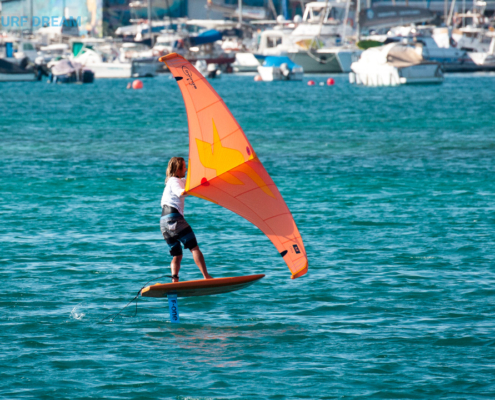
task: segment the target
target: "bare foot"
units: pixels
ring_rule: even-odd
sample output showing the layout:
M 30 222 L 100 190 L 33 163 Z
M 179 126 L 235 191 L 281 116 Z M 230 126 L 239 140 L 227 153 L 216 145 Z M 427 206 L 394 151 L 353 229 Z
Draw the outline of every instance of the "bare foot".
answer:
M 204 274 L 204 279 L 215 279 L 213 277 L 208 274 L 206 274 L 205 276 Z

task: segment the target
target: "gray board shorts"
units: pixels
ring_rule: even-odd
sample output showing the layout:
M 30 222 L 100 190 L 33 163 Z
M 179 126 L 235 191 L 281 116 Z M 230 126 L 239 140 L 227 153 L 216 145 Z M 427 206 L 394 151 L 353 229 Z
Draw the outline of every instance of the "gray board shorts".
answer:
M 168 244 L 171 256 L 179 256 L 183 254 L 181 244 L 182 243 L 186 249 L 194 249 L 198 244 L 194 232 L 182 215 L 176 208 L 165 205 L 162 209 L 162 215 L 160 219 L 160 229 L 166 242 Z

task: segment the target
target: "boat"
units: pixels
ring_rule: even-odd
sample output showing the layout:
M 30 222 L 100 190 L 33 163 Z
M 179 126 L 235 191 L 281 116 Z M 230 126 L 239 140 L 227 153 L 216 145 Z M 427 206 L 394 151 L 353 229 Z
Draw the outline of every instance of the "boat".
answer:
M 490 39 L 488 47 L 486 51 L 480 50 L 482 51 L 468 52 L 468 56 L 472 59 L 475 64 L 479 66 L 485 71 L 489 70 L 491 71 L 495 70 L 495 34 L 492 32 L 486 32 L 485 37 Z
M 235 54 L 224 50 L 220 44 L 223 37 L 223 32 L 217 29 L 210 28 L 213 26 L 219 26 L 219 21 L 214 21 L 213 25 L 209 20 L 202 21 L 196 20 L 188 21 L 178 20 L 176 24 L 171 24 L 169 28 L 162 31 L 161 35 L 156 38 L 156 42 L 153 48 L 156 54 L 165 55 L 171 53 L 178 53 L 192 63 L 203 60 L 208 64 L 216 64 L 223 71 L 227 70 L 235 60 Z M 199 33 L 190 33 L 195 30 L 199 30 Z M 231 25 L 224 24 L 226 27 Z
M 477 67 L 477 70 L 486 71 L 495 71 L 495 33 L 486 29 L 473 27 L 467 27 L 456 30 L 455 29 L 452 35 L 457 41 L 457 45 L 464 50 L 466 50 L 468 56 Z
M 221 77 L 222 72 L 218 66 L 218 65 L 213 63 L 209 64 L 204 60 L 197 60 L 195 64 L 195 68 L 205 77 L 212 79 Z
M 437 62 L 442 65 L 444 72 L 468 72 L 475 71 L 479 69 L 469 56 L 466 51 L 452 45 L 453 43 L 450 39 L 448 28 L 436 28 L 432 26 L 400 26 L 391 28 L 385 35 L 372 35 L 367 38 L 368 42 L 375 41 L 379 44 L 399 43 L 408 44 L 416 47 L 421 50 L 421 54 L 424 60 Z M 359 43 L 361 44 L 365 43 L 366 39 Z
M 154 57 L 141 57 L 131 58 L 132 49 L 128 51 L 129 58 L 126 57 L 126 49 L 134 48 L 134 44 L 130 44 L 130 47 L 123 46 L 120 51 L 118 47 L 112 40 L 90 38 L 92 39 L 79 39 L 72 42 L 72 51 L 73 55 L 72 60 L 77 62 L 90 69 L 94 72 L 96 78 L 119 78 L 146 77 L 156 75 L 156 71 L 157 65 Z
M 73 61 L 91 69 L 94 73 L 96 78 L 128 78 L 132 77 L 132 63 L 129 62 L 123 63 L 118 60 L 118 53 L 113 59 L 109 59 L 100 53 L 90 48 L 83 48 L 78 55 L 73 58 Z
M 262 65 L 258 67 L 258 71 L 263 81 L 300 81 L 303 79 L 304 71 L 302 67 L 294 63 L 290 58 L 283 56 L 270 56 L 265 58 L 265 60 Z
M 0 58 L 0 82 L 32 81 L 40 80 L 40 76 L 37 71 L 32 64 L 31 65 L 26 57 L 19 63 L 5 59 Z
M 41 46 L 35 61 L 38 64 L 42 65 L 46 65 L 53 60 L 68 59 L 72 56 L 69 45 L 65 43 L 58 43 L 45 46 Z
M 158 61 L 158 57 L 154 55 L 153 50 L 145 44 L 129 42 L 130 43 L 123 43 L 120 48 L 119 60 L 123 63 L 132 63 L 132 73 L 133 77 L 155 77 L 163 64 Z
M 8 37 L 0 39 L 0 82 L 31 81 L 40 80 L 44 73 L 42 66 L 35 64 L 30 57 L 34 57 L 36 53 L 32 51 L 32 43 L 27 41 L 20 41 L 17 39 Z M 31 46 L 26 46 L 27 43 Z
M 234 72 L 257 72 L 258 68 L 260 64 L 258 60 L 252 53 L 246 52 L 239 52 L 235 54 L 235 61 L 232 65 Z
M 359 60 L 351 65 L 352 71 L 349 75 L 349 80 L 351 84 L 355 84 L 367 86 L 393 86 L 407 84 L 437 84 L 443 82 L 443 71 L 441 65 L 436 62 L 424 60 L 421 54 L 421 49 L 417 47 L 405 44 L 397 43 L 391 43 L 383 46 L 371 48 L 363 52 Z
M 49 83 L 93 83 L 94 79 L 94 72 L 80 64 L 74 61 L 66 59 L 61 59 L 63 60 L 53 61 L 48 64 L 48 67 L 51 71 L 49 79 Z
M 349 12 L 349 2 L 328 2 L 311 2 L 306 4 L 305 10 L 301 22 L 297 21 L 292 29 L 288 26 L 267 30 L 261 34 L 259 47 L 255 53 L 256 58 L 261 62 L 268 56 L 275 55 L 288 57 L 295 63 L 303 67 L 305 73 L 330 73 L 349 72 L 351 63 L 358 59 L 362 51 L 353 45 L 345 43 L 346 37 L 354 35 L 356 31 L 351 20 L 348 16 Z

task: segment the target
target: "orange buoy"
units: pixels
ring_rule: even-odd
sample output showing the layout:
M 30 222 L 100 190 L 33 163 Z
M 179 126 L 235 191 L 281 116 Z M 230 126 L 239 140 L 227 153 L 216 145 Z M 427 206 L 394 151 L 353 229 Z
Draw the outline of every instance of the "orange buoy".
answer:
M 143 82 L 140 80 L 134 80 L 132 84 L 132 88 L 135 89 L 142 89 L 143 87 Z
M 307 83 L 308 86 L 312 86 L 315 85 L 315 81 L 313 80 L 309 80 Z
M 254 81 L 259 82 L 257 81 L 262 81 L 262 77 L 260 75 L 256 75 L 254 78 Z
M 335 84 L 335 80 L 332 78 L 328 78 L 327 81 L 327 85 L 330 86 L 334 85 Z

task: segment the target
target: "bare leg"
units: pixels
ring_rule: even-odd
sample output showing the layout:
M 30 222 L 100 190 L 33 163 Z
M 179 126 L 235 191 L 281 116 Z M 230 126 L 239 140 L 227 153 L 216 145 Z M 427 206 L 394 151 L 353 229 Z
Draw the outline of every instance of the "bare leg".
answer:
M 178 276 L 180 268 L 181 261 L 183 256 L 181 255 L 179 256 L 174 256 L 172 261 L 171 264 L 171 269 L 172 275 L 174 275 Z M 179 280 L 180 279 L 174 278 L 173 277 L 173 282 L 178 282 Z
M 205 262 L 204 257 L 198 246 L 194 247 L 196 248 L 191 249 L 192 254 L 195 262 L 196 264 L 199 268 L 205 279 L 213 279 L 213 277 L 212 277 L 208 274 L 207 269 Z

